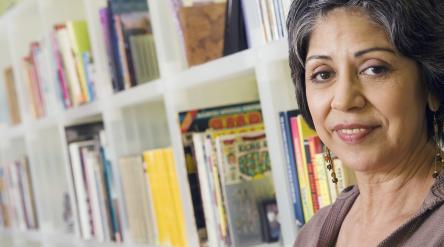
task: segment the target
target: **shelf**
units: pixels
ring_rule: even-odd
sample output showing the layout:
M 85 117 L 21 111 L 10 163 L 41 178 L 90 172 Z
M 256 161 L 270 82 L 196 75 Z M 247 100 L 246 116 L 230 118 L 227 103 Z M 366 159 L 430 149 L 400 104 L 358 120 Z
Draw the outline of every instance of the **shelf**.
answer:
M 117 93 L 111 97 L 111 103 L 114 108 L 120 108 L 147 102 L 155 101 L 161 99 L 163 95 L 162 83 L 165 82 L 159 79 L 154 81 L 153 81 L 140 85 L 134 87 Z
M 25 126 L 22 124 L 18 124 L 20 125 L 13 126 L 7 129 L 3 129 L 1 130 L 5 132 L 1 134 L 4 136 L 4 139 L 9 140 L 20 137 L 23 137 L 25 133 Z
M 95 100 L 97 101 L 92 102 L 72 108 L 65 111 L 62 115 L 62 120 L 64 124 L 70 124 L 79 122 L 84 121 L 86 121 L 91 118 L 94 118 L 102 113 L 103 105 L 103 101 L 99 100 Z
M 281 220 L 282 238 L 281 242 L 269 244 L 262 243 L 253 247 L 269 247 L 292 246 L 297 230 L 293 223 L 294 219 L 290 198 L 285 164 L 281 161 L 282 151 L 278 118 L 279 110 L 291 108 L 295 101 L 289 75 L 288 60 L 288 42 L 284 39 L 249 49 L 202 64 L 185 69 L 184 55 L 168 1 L 147 0 L 152 12 L 150 16 L 156 45 L 155 47 L 161 78 L 128 89 L 114 94 L 108 58 L 102 27 L 105 18 L 98 11 L 107 4 L 106 0 L 91 1 L 87 0 L 74 1 L 68 0 L 21 0 L 0 18 L 0 27 L 3 31 L 0 37 L 5 56 L 1 57 L 0 68 L 11 65 L 16 75 L 16 87 L 19 109 L 23 123 L 13 127 L 2 127 L 0 133 L 2 140 L 0 152 L 5 163 L 27 156 L 32 167 L 33 183 L 40 185 L 35 187 L 38 217 L 43 230 L 31 231 L 0 230 L 0 234 L 12 239 L 14 244 L 23 238 L 23 246 L 36 242 L 35 246 L 77 247 L 81 246 L 112 247 L 148 247 L 149 245 L 132 245 L 119 166 L 119 158 L 128 154 L 138 154 L 146 150 L 169 147 L 174 150 L 180 197 L 183 209 L 186 240 L 189 247 L 199 246 L 199 241 L 192 201 L 183 152 L 183 144 L 177 113 L 183 111 L 255 101 L 261 102 L 268 142 L 272 151 L 271 162 L 280 169 L 272 169 L 276 196 Z M 98 121 L 103 122 L 105 138 L 112 172 L 113 191 L 120 210 L 119 220 L 125 243 L 100 242 L 92 240 L 82 240 L 78 234 L 60 234 L 65 227 L 79 229 L 78 209 L 76 203 L 75 185 L 72 180 L 69 148 L 65 129 L 74 125 Z M 51 33 L 54 29 L 54 24 L 83 19 L 87 22 L 95 70 L 94 85 L 97 96 L 95 101 L 64 110 L 59 83 L 53 67 L 58 68 L 54 60 Z M 27 78 L 23 73 L 22 59 L 30 53 L 29 42 L 39 41 L 41 48 L 41 60 L 48 83 L 47 92 L 51 99 L 43 102 L 57 102 L 57 104 L 47 104 L 49 115 L 37 120 L 31 117 L 30 94 L 26 94 Z M 61 217 L 68 208 L 74 223 L 65 220 Z
M 45 246 L 49 243 L 53 244 L 57 244 L 57 246 L 64 247 L 63 244 L 70 244 L 67 246 L 77 246 L 100 247 L 159 247 L 159 245 L 151 245 L 115 243 L 113 242 L 100 242 L 92 240 L 82 240 L 73 234 L 50 234 L 44 233 L 37 231 L 26 231 L 8 230 L 2 229 L 0 231 L 0 235 L 8 236 L 12 238 L 17 238 L 21 240 L 26 240 L 40 243 L 45 244 Z
M 220 81 L 227 80 L 244 75 L 244 74 L 253 73 L 256 61 L 257 53 L 255 49 L 249 49 L 244 51 L 217 59 L 204 64 L 192 67 L 174 76 L 170 85 L 168 85 L 168 90 L 174 90 L 172 91 L 187 89 Z
M 258 61 L 265 61 L 270 62 L 284 60 L 288 60 L 288 43 L 286 39 L 280 39 L 282 40 L 275 41 L 266 45 L 266 46 L 255 48 L 257 49 L 259 54 Z

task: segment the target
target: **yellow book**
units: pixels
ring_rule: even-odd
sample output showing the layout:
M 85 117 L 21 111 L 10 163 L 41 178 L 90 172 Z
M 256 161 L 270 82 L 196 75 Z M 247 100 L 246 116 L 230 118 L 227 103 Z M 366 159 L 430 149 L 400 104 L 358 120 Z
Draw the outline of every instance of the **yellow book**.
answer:
M 146 168 L 147 179 L 149 184 L 149 188 L 151 193 L 154 214 L 155 216 L 155 223 L 157 231 L 157 239 L 156 244 L 161 244 L 167 242 L 167 230 L 165 227 L 162 210 L 162 193 L 161 182 L 162 182 L 157 174 L 158 173 L 156 164 L 156 160 L 155 153 L 151 151 L 147 151 L 143 153 L 143 156 Z
M 356 184 L 356 178 L 354 172 L 342 163 L 342 161 L 336 158 L 334 160 L 333 158 L 335 172 L 338 179 L 337 188 L 338 192 L 338 196 L 346 187 Z
M 291 127 L 297 166 L 298 177 L 300 185 L 301 199 L 302 203 L 305 222 L 308 222 L 314 214 L 313 202 L 311 193 L 309 176 L 308 171 L 306 159 L 306 155 L 304 147 L 304 140 L 312 136 L 316 136 L 316 132 L 309 127 L 301 115 L 300 115 L 291 119 Z
M 317 176 L 317 184 L 319 199 L 319 204 L 320 208 L 324 207 L 331 204 L 332 203 L 330 193 L 329 184 L 328 179 L 329 181 L 329 174 L 327 174 L 326 166 L 324 160 L 323 154 L 321 152 L 320 154 L 316 154 L 313 160 L 314 169 Z
M 173 203 L 170 204 L 173 206 L 172 212 L 176 213 L 175 214 L 174 228 L 175 226 L 176 234 L 173 238 L 173 246 L 187 246 L 185 226 L 183 207 L 182 200 L 181 200 L 179 187 L 174 157 L 173 150 L 170 148 L 163 150 L 164 154 L 167 171 L 172 199 Z
M 158 231 L 158 244 L 165 245 L 169 245 L 177 247 L 187 246 L 183 211 L 176 171 L 176 169 L 172 150 L 170 149 L 161 149 L 144 152 L 143 156 L 146 163 L 148 180 L 149 180 L 152 197 L 153 205 L 156 218 L 156 224 Z
M 75 58 L 75 65 L 76 69 L 80 83 L 81 93 L 82 91 L 83 102 L 87 102 L 91 101 L 88 84 L 86 77 L 86 73 L 84 68 L 83 58 L 83 54 L 90 51 L 91 47 L 90 45 L 88 29 L 86 21 L 68 21 L 66 24 Z

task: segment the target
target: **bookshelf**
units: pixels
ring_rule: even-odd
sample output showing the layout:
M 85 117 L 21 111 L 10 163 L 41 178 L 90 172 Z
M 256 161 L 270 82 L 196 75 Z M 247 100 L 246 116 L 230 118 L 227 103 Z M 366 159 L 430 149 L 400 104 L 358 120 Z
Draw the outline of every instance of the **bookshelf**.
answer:
M 0 128 L 0 160 L 4 163 L 28 155 L 36 198 L 39 230 L 27 231 L 22 228 L 12 230 L 0 229 L 0 235 L 10 239 L 41 243 L 45 246 L 59 245 L 66 246 L 146 246 L 134 244 L 128 231 L 129 223 L 124 212 L 121 216 L 124 243 L 99 242 L 92 240 L 82 240 L 78 228 L 78 222 L 74 221 L 71 229 L 67 229 L 63 217 L 63 198 L 68 195 L 74 200 L 75 191 L 70 170 L 70 161 L 65 128 L 71 126 L 99 121 L 103 123 L 109 147 L 109 153 L 120 210 L 124 211 L 126 207 L 123 201 L 123 191 L 118 165 L 120 157 L 153 149 L 173 147 L 188 246 L 198 246 L 199 242 L 185 162 L 183 145 L 177 113 L 188 110 L 254 101 L 260 101 L 272 166 L 272 175 L 279 209 L 282 237 L 279 243 L 257 245 L 263 247 L 292 246 L 298 230 L 293 212 L 279 121 L 279 112 L 297 108 L 288 66 L 288 45 L 285 39 L 274 41 L 199 65 L 188 68 L 173 18 L 171 1 L 148 0 L 151 21 L 160 73 L 160 78 L 114 94 L 106 49 L 103 44 L 104 37 L 101 28 L 99 10 L 107 5 L 106 0 L 22 0 L 0 18 L 0 70 L 11 64 L 14 71 L 22 123 L 12 126 L 5 123 Z M 94 101 L 64 110 L 56 93 L 57 77 L 53 70 L 54 65 L 50 33 L 55 24 L 75 19 L 83 19 L 87 21 L 91 45 L 91 52 L 94 59 L 96 96 Z M 35 118 L 31 113 L 21 61 L 29 51 L 29 43 L 40 41 L 42 52 L 42 65 L 50 94 L 51 107 L 43 117 Z M 76 204 L 70 201 L 73 212 L 73 219 L 77 218 Z M 0 88 L 3 93 L 4 81 L 0 76 Z M 0 94 L 3 101 L 5 95 Z

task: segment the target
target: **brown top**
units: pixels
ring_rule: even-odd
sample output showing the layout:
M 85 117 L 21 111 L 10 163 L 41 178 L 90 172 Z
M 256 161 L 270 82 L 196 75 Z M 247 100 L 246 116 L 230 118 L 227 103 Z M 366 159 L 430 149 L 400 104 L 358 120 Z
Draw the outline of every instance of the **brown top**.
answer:
M 420 209 L 411 219 L 397 229 L 379 244 L 378 247 L 411 246 L 420 246 L 424 247 L 433 246 L 444 246 L 444 173 L 441 173 L 436 180 Z M 320 210 L 301 230 L 293 247 L 326 247 L 335 246 L 336 241 L 343 221 L 348 213 L 359 194 L 359 190 L 357 186 L 352 186 L 345 189 L 337 199 L 335 203 Z

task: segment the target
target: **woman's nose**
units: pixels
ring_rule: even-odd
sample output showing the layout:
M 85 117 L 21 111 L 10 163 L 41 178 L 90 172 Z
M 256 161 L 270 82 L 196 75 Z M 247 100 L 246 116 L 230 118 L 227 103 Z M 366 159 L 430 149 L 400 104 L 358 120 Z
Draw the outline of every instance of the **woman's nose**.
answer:
M 366 104 L 366 100 L 363 94 L 362 86 L 359 80 L 355 75 L 351 74 L 346 74 L 348 75 L 343 75 L 339 77 L 334 86 L 334 93 L 333 98 L 331 104 L 331 108 L 337 110 L 346 112 L 347 111 L 352 111 L 359 110 L 364 108 Z

